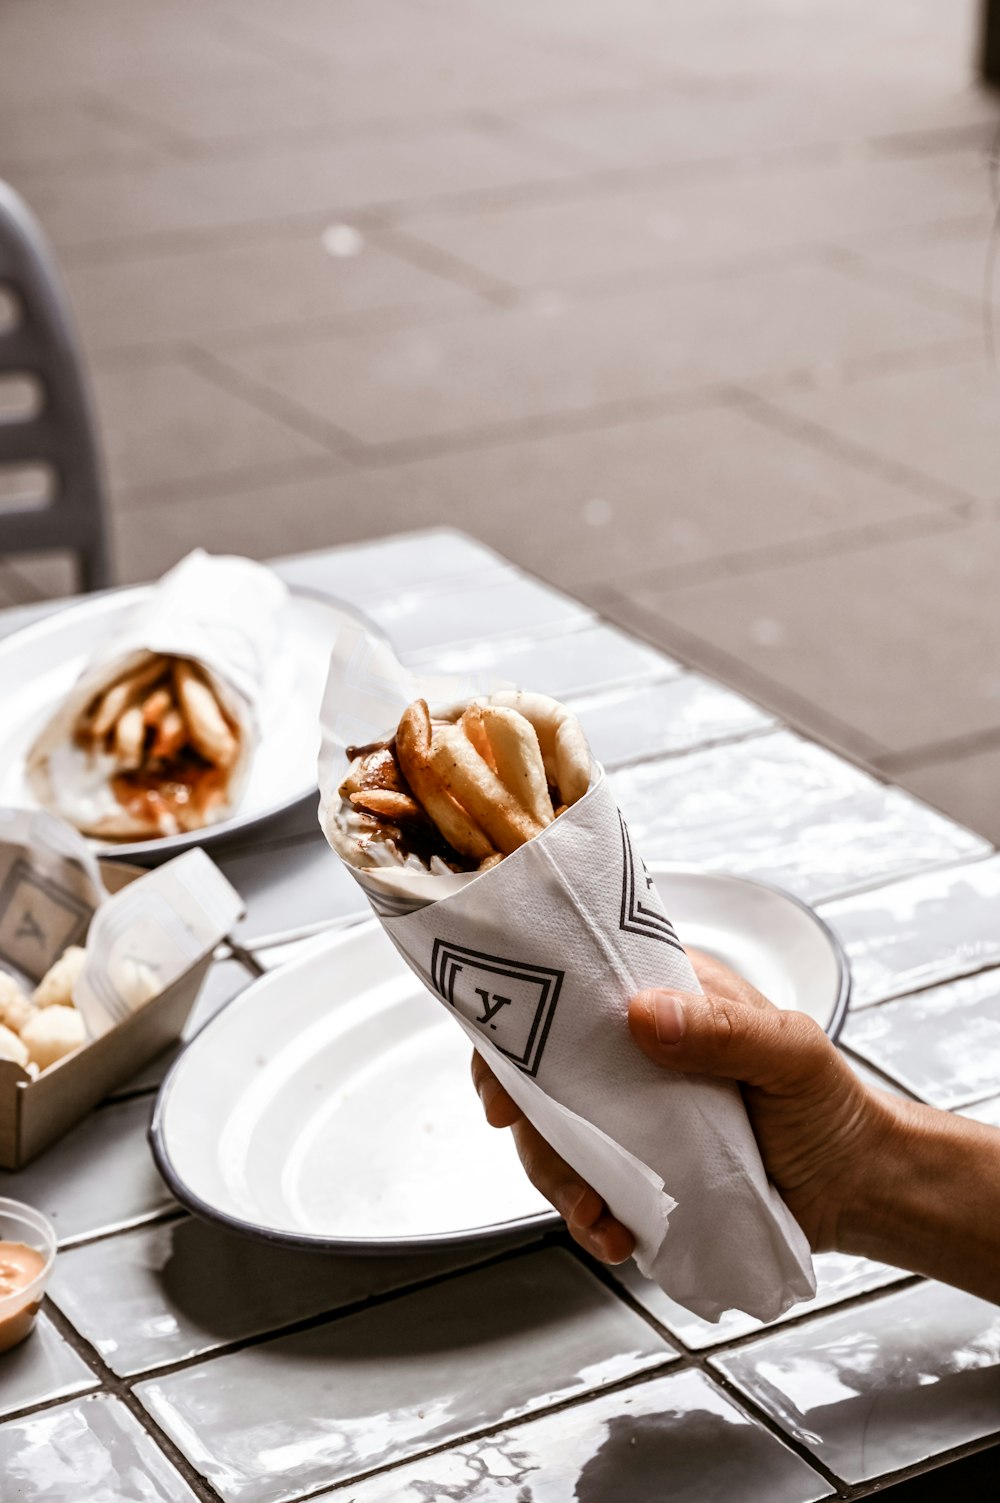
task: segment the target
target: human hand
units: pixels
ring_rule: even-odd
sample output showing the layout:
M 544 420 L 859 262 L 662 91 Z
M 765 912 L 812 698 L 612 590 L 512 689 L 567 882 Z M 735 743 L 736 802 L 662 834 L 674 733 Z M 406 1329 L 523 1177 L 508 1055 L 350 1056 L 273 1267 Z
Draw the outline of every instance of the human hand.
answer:
M 894 1130 L 893 1099 L 864 1086 L 819 1026 L 804 1014 L 779 1010 L 744 980 L 711 956 L 688 952 L 704 991 L 699 995 L 660 990 L 641 991 L 629 1004 L 628 1024 L 636 1044 L 661 1067 L 683 1073 L 728 1078 L 741 1082 L 745 1105 L 768 1174 L 816 1251 L 836 1248 L 842 1242 L 842 1221 L 859 1199 L 861 1182 Z M 631 1232 L 613 1217 L 600 1196 L 565 1163 L 523 1115 L 477 1052 L 473 1054 L 473 1078 L 490 1125 L 512 1128 L 518 1153 L 529 1179 L 563 1216 L 574 1239 L 596 1258 L 609 1263 L 623 1262 L 635 1247 Z

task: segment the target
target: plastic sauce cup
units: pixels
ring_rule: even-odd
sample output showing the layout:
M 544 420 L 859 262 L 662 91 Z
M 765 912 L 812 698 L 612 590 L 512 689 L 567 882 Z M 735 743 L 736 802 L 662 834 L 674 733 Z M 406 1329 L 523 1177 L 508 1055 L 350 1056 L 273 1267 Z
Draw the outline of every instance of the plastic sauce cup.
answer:
M 0 1196 L 0 1242 L 24 1245 L 38 1253 L 44 1262 L 27 1283 L 7 1294 L 0 1295 L 0 1353 L 12 1348 L 27 1337 L 33 1328 L 56 1254 L 56 1233 L 48 1219 L 31 1206 Z

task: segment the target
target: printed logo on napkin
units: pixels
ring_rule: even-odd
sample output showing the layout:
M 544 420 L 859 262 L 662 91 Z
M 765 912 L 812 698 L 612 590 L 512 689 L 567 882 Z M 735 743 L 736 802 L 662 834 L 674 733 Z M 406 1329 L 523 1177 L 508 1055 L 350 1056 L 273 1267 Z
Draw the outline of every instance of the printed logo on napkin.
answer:
M 523 963 L 485 953 L 436 938 L 432 951 L 431 976 L 434 988 L 442 998 L 489 1036 L 491 1042 L 529 1076 L 536 1076 L 553 1018 L 565 973 L 561 970 Z
M 622 931 L 664 942 L 683 952 L 683 948 L 670 921 L 664 912 L 653 882 L 640 858 L 635 855 L 625 821 L 619 811 L 623 857 L 622 889 L 619 927 Z

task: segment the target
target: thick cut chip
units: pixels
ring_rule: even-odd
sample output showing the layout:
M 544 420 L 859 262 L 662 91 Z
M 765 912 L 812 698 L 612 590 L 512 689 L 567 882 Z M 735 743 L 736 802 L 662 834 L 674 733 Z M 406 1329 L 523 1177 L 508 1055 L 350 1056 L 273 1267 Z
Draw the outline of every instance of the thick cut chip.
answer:
M 404 711 L 397 728 L 396 748 L 400 766 L 411 790 L 443 837 L 461 856 L 479 863 L 495 852 L 495 848 L 479 823 L 462 805 L 453 798 L 430 760 L 432 742 L 430 718 L 426 701 L 418 699 Z
M 447 791 L 472 815 L 496 847 L 505 854 L 509 854 L 542 831 L 542 825 L 526 812 L 474 748 L 464 732 L 456 727 L 436 728 L 432 738 L 430 764 Z

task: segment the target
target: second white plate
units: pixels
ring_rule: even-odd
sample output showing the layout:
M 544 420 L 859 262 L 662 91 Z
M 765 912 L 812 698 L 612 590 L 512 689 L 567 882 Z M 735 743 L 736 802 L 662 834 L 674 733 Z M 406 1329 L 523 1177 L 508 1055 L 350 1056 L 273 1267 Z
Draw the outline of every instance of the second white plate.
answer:
M 173 1193 L 194 1212 L 238 1230 L 298 1246 L 375 1250 L 483 1239 L 556 1222 L 555 1214 L 524 1177 L 509 1134 L 488 1128 L 470 1082 L 468 1039 L 408 970 L 376 922 L 305 943 L 299 956 L 261 978 L 219 1013 L 192 1041 L 170 1071 L 160 1091 L 150 1133 L 154 1156 Z M 805 1009 L 835 1035 L 847 1004 L 848 968 L 835 938 L 812 912 L 784 893 L 742 879 L 700 873 L 653 872 L 667 907 L 685 941 L 731 963 L 783 1007 Z
M 237 808 L 229 819 L 194 832 L 136 842 L 91 842 L 98 853 L 134 860 L 163 860 L 194 844 L 209 844 L 276 815 L 308 797 L 316 788 L 319 712 L 333 644 L 344 615 L 333 601 L 294 590 L 289 597 L 282 648 L 282 674 L 276 677 L 273 692 L 261 705 L 261 733 L 248 782 Z M 0 646 L 0 679 L 4 684 L 4 728 L 0 744 L 0 806 L 30 808 L 38 806 L 25 778 L 25 756 L 40 728 L 96 650 L 110 637 L 129 610 L 149 594 L 151 587 L 146 586 L 92 597 L 8 637 Z

